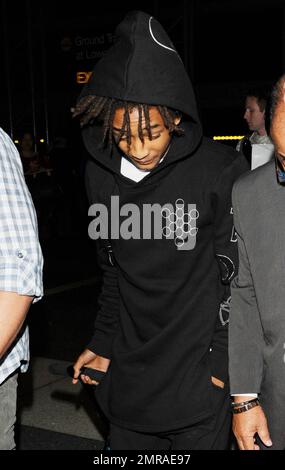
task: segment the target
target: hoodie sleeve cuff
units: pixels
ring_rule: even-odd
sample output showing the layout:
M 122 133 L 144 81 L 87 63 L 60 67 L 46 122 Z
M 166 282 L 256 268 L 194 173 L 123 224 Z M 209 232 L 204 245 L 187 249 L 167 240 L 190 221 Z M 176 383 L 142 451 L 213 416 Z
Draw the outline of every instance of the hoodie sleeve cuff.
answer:
M 108 359 L 111 359 L 112 355 L 112 351 L 113 337 L 109 335 L 107 335 L 97 330 L 91 340 L 87 346 L 87 349 L 91 350 L 91 351 L 100 356 L 104 357 Z

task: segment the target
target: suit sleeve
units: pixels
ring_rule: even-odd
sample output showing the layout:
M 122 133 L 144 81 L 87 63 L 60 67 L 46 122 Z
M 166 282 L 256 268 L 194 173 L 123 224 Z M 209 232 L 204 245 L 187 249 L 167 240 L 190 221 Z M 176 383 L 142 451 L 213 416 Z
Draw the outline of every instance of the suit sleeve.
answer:
M 98 300 L 99 308 L 96 317 L 94 327 L 94 334 L 87 348 L 99 355 L 111 359 L 112 353 L 112 346 L 114 338 L 116 334 L 119 322 L 119 294 L 117 270 L 110 253 L 110 243 L 106 240 L 97 239 L 96 243 L 98 262 L 102 272 L 102 282 L 101 291 Z M 96 166 L 94 162 L 88 162 L 86 168 L 85 179 L 87 193 L 90 205 L 99 201 L 98 187 L 102 187 L 102 170 Z
M 235 181 L 246 169 L 242 158 L 239 156 L 222 171 L 216 183 L 213 194 L 214 217 L 214 242 L 215 254 L 220 272 L 220 305 L 217 314 L 216 324 L 211 347 L 211 370 L 213 375 L 223 381 L 228 381 L 228 334 L 229 310 L 231 299 L 230 284 L 237 272 L 238 258 L 237 246 L 233 220 L 233 215 L 231 199 L 232 188 Z
M 252 392 L 259 393 L 263 374 L 263 358 L 264 336 L 258 307 L 255 292 L 248 255 L 240 218 L 238 198 L 238 185 L 235 185 L 233 191 L 233 199 L 234 221 L 238 242 L 239 269 L 238 274 L 232 282 L 231 287 L 232 298 L 230 312 L 229 343 L 229 362 L 230 384 L 231 393 L 234 394 Z

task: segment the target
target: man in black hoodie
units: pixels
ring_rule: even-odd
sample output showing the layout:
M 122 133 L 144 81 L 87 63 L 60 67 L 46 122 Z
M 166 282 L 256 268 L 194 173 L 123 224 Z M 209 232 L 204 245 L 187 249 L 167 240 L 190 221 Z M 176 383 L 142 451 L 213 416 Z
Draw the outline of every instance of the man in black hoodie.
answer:
M 231 190 L 233 183 L 245 169 L 244 160 L 233 150 L 203 138 L 191 83 L 178 54 L 163 28 L 154 18 L 142 12 L 130 12 L 116 29 L 117 42 L 98 63 L 76 106 L 74 114 L 80 116 L 84 142 L 93 159 L 86 166 L 86 181 L 91 207 L 88 215 L 96 216 L 89 226 L 89 235 L 96 240 L 103 274 L 103 283 L 93 339 L 74 365 L 74 384 L 83 366 L 107 372 L 96 389 L 97 400 L 111 423 L 111 449 L 227 449 L 231 422 L 228 384 L 227 317 L 230 297 L 229 284 L 236 272 L 237 256 L 231 206 Z M 98 383 L 84 374 L 81 379 L 86 383 Z

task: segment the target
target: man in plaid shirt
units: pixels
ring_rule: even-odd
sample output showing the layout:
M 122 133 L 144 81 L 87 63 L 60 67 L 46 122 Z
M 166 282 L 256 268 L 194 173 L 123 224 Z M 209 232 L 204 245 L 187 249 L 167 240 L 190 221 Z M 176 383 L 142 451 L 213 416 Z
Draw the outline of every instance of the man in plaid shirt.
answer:
M 22 164 L 17 150 L 9 136 L 0 127 L 0 450 L 10 450 L 15 448 L 14 433 L 14 426 L 16 419 L 16 396 L 18 371 L 24 372 L 28 369 L 29 353 L 29 343 L 28 330 L 25 324 L 25 319 L 31 303 L 40 299 L 43 295 L 42 276 L 43 259 L 38 237 L 37 219 L 31 196 L 26 185 L 23 173 Z

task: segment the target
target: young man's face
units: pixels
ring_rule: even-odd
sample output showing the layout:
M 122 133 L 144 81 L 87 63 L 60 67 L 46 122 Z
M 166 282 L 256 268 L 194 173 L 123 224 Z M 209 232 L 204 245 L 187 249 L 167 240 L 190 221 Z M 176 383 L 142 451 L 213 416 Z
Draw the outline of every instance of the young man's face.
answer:
M 265 112 L 260 110 L 260 108 L 256 97 L 250 96 L 246 97 L 245 108 L 244 118 L 247 122 L 248 126 L 251 131 L 259 131 L 265 127 Z
M 136 167 L 142 170 L 147 171 L 151 170 L 157 166 L 161 158 L 168 147 L 171 139 L 171 135 L 166 127 L 160 114 L 156 107 L 150 107 L 149 109 L 150 127 L 152 136 L 152 140 L 150 140 L 146 128 L 146 123 L 145 116 L 142 116 L 142 127 L 144 142 L 142 142 L 139 136 L 139 113 L 138 108 L 133 108 L 129 114 L 130 119 L 131 143 L 129 147 L 125 134 L 118 140 L 123 125 L 124 117 L 124 109 L 120 108 L 116 110 L 113 122 L 113 135 L 118 146 L 122 151 L 133 163 Z M 180 118 L 175 118 L 175 124 L 179 124 Z

